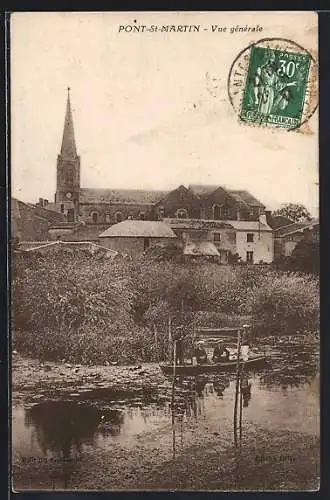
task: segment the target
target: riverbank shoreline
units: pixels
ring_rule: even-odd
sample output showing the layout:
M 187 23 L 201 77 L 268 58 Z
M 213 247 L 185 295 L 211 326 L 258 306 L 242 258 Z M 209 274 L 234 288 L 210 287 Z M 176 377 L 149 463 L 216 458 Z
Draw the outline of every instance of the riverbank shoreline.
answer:
M 217 436 L 213 436 L 189 447 L 175 457 L 161 456 L 156 447 L 152 449 L 142 445 L 136 448 L 133 454 L 115 446 L 110 454 L 99 450 L 86 454 L 83 460 L 64 467 L 62 463 L 21 463 L 18 457 L 14 463 L 14 487 L 16 491 L 52 489 L 52 485 L 60 481 L 67 486 L 62 490 L 109 491 L 174 491 L 316 491 L 319 487 L 319 438 L 298 432 L 272 432 L 256 427 L 253 431 L 249 430 L 249 436 L 243 439 L 241 448 L 236 450 L 234 446 L 223 447 Z
M 91 387 L 108 383 L 115 388 L 133 388 L 137 385 L 147 388 L 156 386 L 164 381 L 164 377 L 161 372 L 157 363 L 138 363 L 134 365 L 122 364 L 89 365 L 52 361 L 43 361 L 38 359 L 23 356 L 13 350 L 12 359 L 12 382 L 13 402 L 28 392 L 36 391 L 37 395 L 41 390 L 51 392 L 55 390 L 69 393 L 72 388 L 87 386 Z M 286 346 L 311 346 L 314 350 L 319 343 L 318 337 L 309 335 L 303 338 L 295 336 L 278 338 L 266 337 L 258 340 L 262 350 L 268 346 L 270 350 L 277 347 L 282 348 Z
M 317 396 L 319 392 L 318 371 L 318 345 L 295 348 L 295 344 L 280 343 L 275 349 L 267 348 L 273 359 L 270 369 L 251 375 L 252 399 L 243 412 L 243 433 L 240 447 L 235 449 L 233 431 L 233 410 L 235 383 L 235 373 L 199 381 L 205 389 L 198 389 L 197 380 L 178 381 L 173 412 L 171 400 L 172 378 L 164 377 L 157 363 L 143 363 L 135 365 L 98 365 L 90 366 L 67 363 L 45 362 L 12 354 L 12 396 L 14 445 L 12 458 L 14 491 L 36 490 L 113 491 L 298 491 L 316 491 L 319 485 L 319 445 Z M 303 389 L 297 393 L 299 384 Z

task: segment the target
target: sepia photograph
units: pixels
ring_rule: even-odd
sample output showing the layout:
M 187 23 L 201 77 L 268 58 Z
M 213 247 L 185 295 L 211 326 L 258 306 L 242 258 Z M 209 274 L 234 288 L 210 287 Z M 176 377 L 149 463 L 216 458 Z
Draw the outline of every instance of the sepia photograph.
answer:
M 318 20 L 316 12 L 13 12 L 10 19 L 11 279 L 11 479 L 13 491 L 318 491 L 320 486 L 319 237 Z

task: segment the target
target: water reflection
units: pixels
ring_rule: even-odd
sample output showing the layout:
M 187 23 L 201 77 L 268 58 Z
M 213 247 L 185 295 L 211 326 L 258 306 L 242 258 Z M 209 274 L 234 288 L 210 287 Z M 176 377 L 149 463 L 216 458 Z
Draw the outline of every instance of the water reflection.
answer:
M 175 460 L 178 448 L 177 440 L 178 432 L 180 435 L 180 442 L 182 445 L 183 435 L 182 429 L 183 427 L 184 417 L 194 416 L 196 420 L 204 416 L 207 405 L 204 400 L 213 396 L 223 401 L 225 390 L 231 386 L 231 379 L 227 376 L 213 375 L 203 376 L 199 375 L 194 377 L 176 377 L 173 381 L 171 399 L 172 435 L 172 458 Z M 237 413 L 233 415 L 234 435 L 234 440 L 236 445 L 238 444 L 237 431 L 239 432 L 239 440 L 241 441 L 242 437 L 243 415 L 243 409 L 248 407 L 252 397 L 252 382 L 249 378 L 249 373 L 242 372 L 238 374 L 237 394 L 235 394 L 235 398 L 240 398 L 239 414 L 235 406 L 235 399 L 232 399 L 232 408 Z M 239 422 L 237 425 L 237 416 L 238 415 Z M 219 431 L 214 433 L 219 436 Z M 222 419 L 219 414 L 219 421 Z
M 110 435 L 114 436 L 119 434 L 121 426 L 124 420 L 123 412 L 115 409 L 100 409 L 94 406 L 90 406 L 85 404 L 78 404 L 73 401 L 48 401 L 34 406 L 26 410 L 25 417 L 25 423 L 26 427 L 32 427 L 35 432 L 39 446 L 45 456 L 49 451 L 53 455 L 67 459 L 80 454 L 82 450 L 82 444 L 94 445 L 96 432 L 104 436 Z
M 67 459 L 100 450 L 108 452 L 117 446 L 118 453 L 133 454 L 141 445 L 159 448 L 163 456 L 177 460 L 181 452 L 189 445 L 203 446 L 203 441 L 212 437 L 228 446 L 234 444 L 234 411 L 236 392 L 236 382 L 235 373 L 202 375 L 191 377 L 177 377 L 173 386 L 170 378 L 160 386 L 146 391 L 116 391 L 100 388 L 75 394 L 71 400 L 44 401 L 31 407 L 18 407 L 13 409 L 13 446 L 22 456 L 37 455 L 61 457 Z M 248 434 L 251 423 L 272 430 L 298 430 L 312 434 L 318 434 L 318 391 L 316 379 L 317 367 L 315 356 L 306 350 L 301 357 L 294 350 L 286 349 L 280 353 L 275 350 L 271 365 L 261 373 L 245 372 L 240 375 L 236 423 L 236 434 L 238 450 L 243 437 Z M 60 487 L 67 487 L 70 475 L 77 465 L 72 463 L 64 467 Z
M 281 387 L 285 390 L 289 387 L 298 387 L 305 383 L 309 383 L 315 377 L 319 370 L 319 353 L 315 346 L 303 345 L 298 347 L 295 345 L 287 344 L 279 348 L 275 349 L 267 345 L 267 351 L 271 362 L 266 370 L 260 373 L 260 382 L 271 390 L 274 386 Z

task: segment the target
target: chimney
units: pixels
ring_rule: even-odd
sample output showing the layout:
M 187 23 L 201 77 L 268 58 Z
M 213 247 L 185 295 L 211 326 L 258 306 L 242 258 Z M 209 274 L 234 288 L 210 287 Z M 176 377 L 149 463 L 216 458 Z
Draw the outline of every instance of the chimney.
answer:
M 267 225 L 267 214 L 265 213 L 261 214 L 260 214 L 259 218 L 259 222 L 262 224 Z
M 40 208 L 41 206 L 41 209 L 44 205 L 44 201 L 43 198 L 39 198 L 39 203 L 38 204 Z
M 47 207 L 48 205 L 48 201 L 46 198 L 44 201 L 44 207 Z

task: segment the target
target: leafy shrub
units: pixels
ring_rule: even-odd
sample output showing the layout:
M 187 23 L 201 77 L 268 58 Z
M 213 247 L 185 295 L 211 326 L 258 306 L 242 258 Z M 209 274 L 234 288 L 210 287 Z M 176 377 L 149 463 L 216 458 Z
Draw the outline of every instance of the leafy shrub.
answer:
M 170 315 L 173 330 L 178 324 L 184 324 L 188 347 L 192 332 L 199 327 L 235 326 L 242 323 L 242 318 L 250 317 L 260 335 L 278 335 L 317 330 L 319 318 L 319 296 L 318 281 L 311 275 L 306 275 L 274 271 L 271 267 L 257 266 L 220 266 L 216 264 L 207 264 L 196 266 L 169 261 L 160 262 L 143 257 L 133 260 L 113 262 L 98 258 L 80 250 L 62 250 L 49 256 L 35 252 L 13 255 L 12 278 L 12 320 L 14 345 L 20 352 L 46 359 L 64 359 L 81 363 L 113 361 L 125 362 L 154 361 L 168 357 L 168 324 Z
M 247 301 L 247 305 L 259 332 L 264 335 L 278 335 L 311 330 L 313 331 L 318 330 L 319 324 L 319 291 L 318 282 L 312 277 L 307 275 L 303 276 L 298 274 L 272 272 L 265 276 L 260 285 L 251 289 Z

